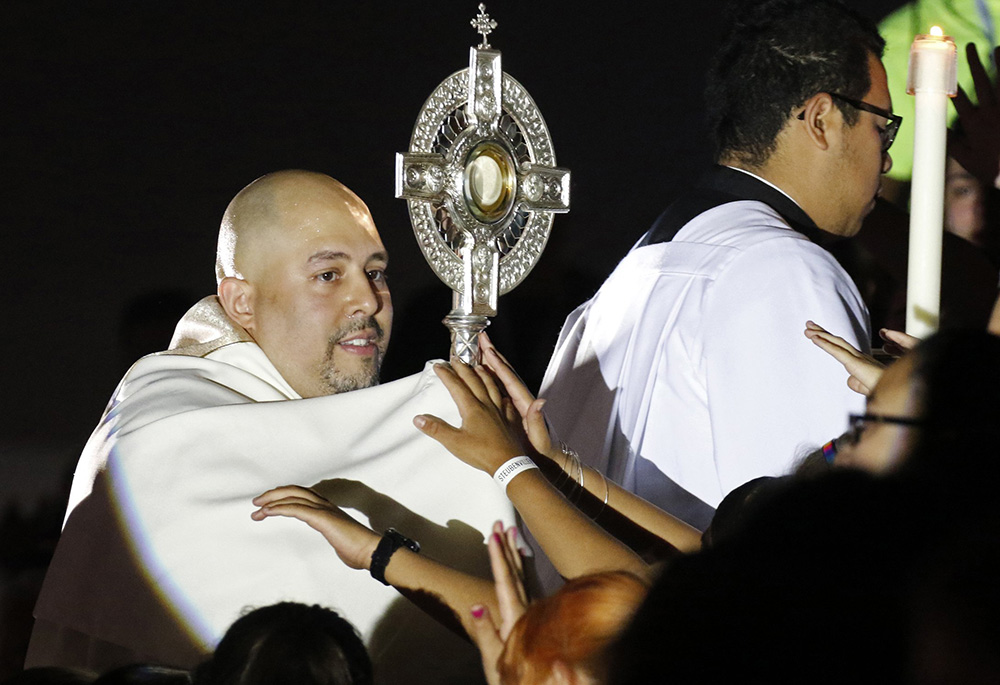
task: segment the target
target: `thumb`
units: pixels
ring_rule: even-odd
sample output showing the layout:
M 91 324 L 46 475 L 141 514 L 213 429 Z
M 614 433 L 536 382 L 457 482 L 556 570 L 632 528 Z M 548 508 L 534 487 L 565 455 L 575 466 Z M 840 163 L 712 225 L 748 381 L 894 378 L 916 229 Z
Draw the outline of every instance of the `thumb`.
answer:
M 445 421 L 432 415 L 422 414 L 414 417 L 413 422 L 414 426 L 426 435 L 436 440 L 448 449 L 454 442 L 460 431 Z
M 870 389 L 866 385 L 853 375 L 850 375 L 847 382 L 850 389 L 859 394 L 866 396 L 870 394 Z
M 537 399 L 532 401 L 528 408 L 525 424 L 526 432 L 533 447 L 541 454 L 547 455 L 551 450 L 552 446 L 549 430 L 542 412 L 542 408 L 546 400 L 542 399 Z

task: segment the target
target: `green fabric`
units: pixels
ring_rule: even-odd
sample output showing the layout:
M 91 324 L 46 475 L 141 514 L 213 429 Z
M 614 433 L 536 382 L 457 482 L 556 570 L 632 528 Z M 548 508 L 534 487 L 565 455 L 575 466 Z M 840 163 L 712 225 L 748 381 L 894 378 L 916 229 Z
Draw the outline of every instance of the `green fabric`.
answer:
M 908 181 L 912 175 L 914 103 L 914 97 L 906 94 L 906 86 L 910 45 L 915 35 L 928 33 L 932 25 L 940 26 L 946 35 L 952 36 L 958 48 L 958 83 L 975 100 L 972 81 L 965 55 L 965 44 L 975 43 L 985 65 L 992 49 L 975 0 L 917 0 L 888 15 L 878 26 L 886 43 L 884 60 L 894 112 L 903 116 L 904 120 L 891 150 L 894 165 L 888 175 L 897 180 Z M 1000 31 L 1000 0 L 985 0 L 993 19 L 994 31 Z M 953 122 L 956 115 L 954 108 L 949 107 L 949 123 Z

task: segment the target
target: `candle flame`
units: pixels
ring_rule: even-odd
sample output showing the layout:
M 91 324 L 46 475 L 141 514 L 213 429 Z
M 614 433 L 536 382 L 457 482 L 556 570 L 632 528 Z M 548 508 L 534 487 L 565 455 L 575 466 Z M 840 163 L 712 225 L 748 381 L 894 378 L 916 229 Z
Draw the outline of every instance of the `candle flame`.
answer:
M 937 26 L 932 26 L 930 30 L 930 35 L 940 37 L 944 35 L 941 27 Z

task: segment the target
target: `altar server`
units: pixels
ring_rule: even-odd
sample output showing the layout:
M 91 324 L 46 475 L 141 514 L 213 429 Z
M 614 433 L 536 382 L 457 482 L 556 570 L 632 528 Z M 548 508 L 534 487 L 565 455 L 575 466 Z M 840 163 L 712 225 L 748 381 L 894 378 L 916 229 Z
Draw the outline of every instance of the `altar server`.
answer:
M 729 491 L 757 476 L 784 474 L 801 454 L 843 432 L 849 413 L 862 410 L 861 399 L 848 388 L 843 368 L 815 356 L 800 331 L 805 320 L 827 321 L 860 349 L 869 348 L 868 312 L 853 282 L 826 248 L 834 241 L 855 234 L 874 205 L 882 174 L 892 165 L 888 150 L 901 119 L 894 115 L 880 58 L 884 44 L 873 25 L 834 0 L 761 0 L 738 5 L 710 72 L 706 101 L 717 150 L 717 165 L 698 187 L 673 204 L 617 267 L 595 296 L 568 317 L 543 382 L 547 418 L 561 438 L 612 479 L 701 529 L 708 525 L 714 508 Z

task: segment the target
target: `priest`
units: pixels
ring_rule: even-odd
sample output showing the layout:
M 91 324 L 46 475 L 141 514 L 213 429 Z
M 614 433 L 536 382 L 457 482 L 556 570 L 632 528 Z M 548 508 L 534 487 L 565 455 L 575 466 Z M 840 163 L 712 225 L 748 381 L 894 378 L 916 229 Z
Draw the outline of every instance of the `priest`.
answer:
M 512 505 L 488 478 L 457 460 L 412 425 L 414 415 L 431 413 L 459 421 L 454 404 L 429 367 L 423 373 L 378 387 L 378 372 L 391 332 L 392 306 L 385 274 L 388 258 L 367 207 L 355 194 L 330 177 L 302 170 L 265 175 L 242 190 L 227 207 L 220 230 L 216 266 L 218 293 L 197 303 L 179 323 L 168 350 L 139 359 L 122 380 L 79 460 L 62 535 L 37 605 L 27 666 L 77 666 L 99 671 L 137 660 L 190 668 L 203 658 L 243 610 L 288 600 L 332 606 L 362 632 L 372 656 L 378 682 L 475 682 L 482 677 L 476 650 L 387 587 L 344 565 L 307 530 L 285 519 L 264 527 L 251 521 L 252 497 L 281 483 L 306 483 L 378 532 L 390 528 L 419 543 L 423 552 L 458 569 L 489 579 L 485 538 L 496 520 L 514 524 Z

